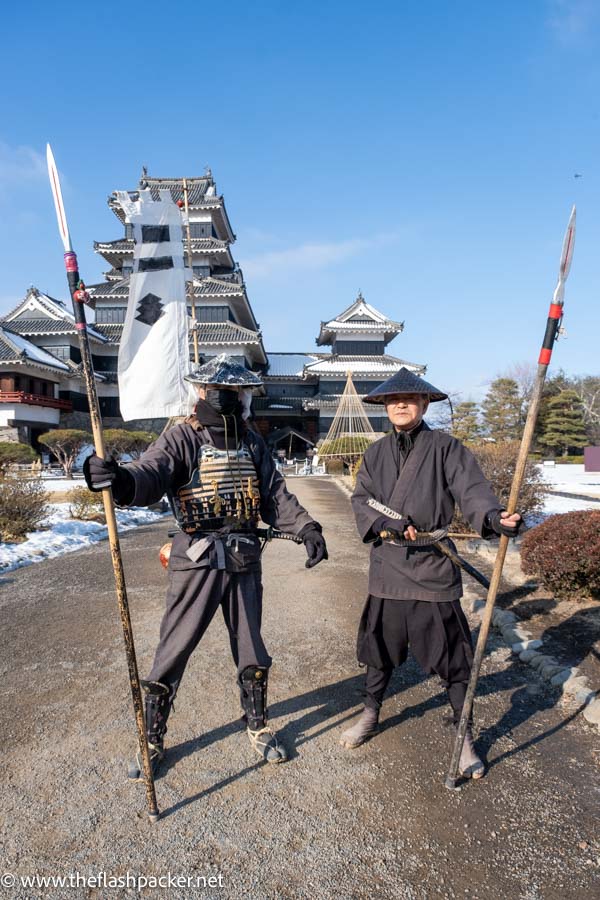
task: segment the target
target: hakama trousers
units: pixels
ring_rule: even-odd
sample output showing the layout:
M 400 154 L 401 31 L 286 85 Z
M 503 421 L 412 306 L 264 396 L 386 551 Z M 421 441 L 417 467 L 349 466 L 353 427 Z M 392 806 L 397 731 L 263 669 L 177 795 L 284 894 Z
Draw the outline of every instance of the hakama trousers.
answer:
M 466 693 L 473 657 L 471 638 L 468 624 L 458 600 L 438 602 L 411 600 L 399 600 L 369 596 L 360 622 L 357 646 L 358 661 L 367 665 L 365 706 L 379 711 L 394 669 L 406 660 L 409 647 L 425 674 L 437 674 L 446 688 L 453 710 L 455 724 L 459 720 Z
M 174 697 L 190 656 L 197 646 L 220 606 L 228 630 L 232 655 L 239 675 L 248 666 L 269 668 L 272 662 L 261 636 L 262 600 L 261 570 L 238 575 L 206 567 L 169 572 L 169 586 L 166 599 L 166 609 L 160 628 L 160 637 L 149 679 L 169 686 Z

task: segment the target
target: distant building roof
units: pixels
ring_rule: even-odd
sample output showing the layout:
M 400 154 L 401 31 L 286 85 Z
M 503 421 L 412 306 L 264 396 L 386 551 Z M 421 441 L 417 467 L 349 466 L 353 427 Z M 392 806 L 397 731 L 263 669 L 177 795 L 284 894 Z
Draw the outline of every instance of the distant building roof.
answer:
M 395 373 L 403 366 L 418 374 L 423 374 L 426 370 L 426 366 L 409 362 L 389 355 L 360 356 L 332 355 L 328 357 L 324 357 L 307 366 L 306 372 L 321 375 L 345 375 L 348 371 L 355 375 L 365 375 L 383 376 Z
M 123 278 L 122 275 L 120 280 L 111 280 L 91 285 L 86 285 L 89 292 L 94 298 L 113 297 L 119 299 L 127 300 L 129 295 L 129 277 Z
M 95 330 L 102 334 L 110 343 L 119 344 L 121 339 L 123 328 L 124 327 L 123 323 L 101 323 L 95 325 Z
M 232 322 L 197 322 L 198 341 L 200 345 L 211 344 L 230 344 L 237 343 L 262 345 L 260 332 L 256 332 Z
M 17 364 L 31 363 L 63 372 L 70 372 L 69 367 L 51 354 L 20 336 L 12 332 L 6 327 L 0 325 L 0 362 L 4 363 Z
M 106 256 L 114 256 L 133 255 L 134 249 L 134 241 L 131 239 L 122 238 L 111 241 L 94 241 L 94 250 L 101 255 Z M 230 253 L 229 242 L 210 237 L 206 237 L 196 238 L 192 237 L 191 242 L 191 246 L 192 252 L 203 253 Z
M 74 315 L 67 308 L 65 304 L 47 295 L 33 287 L 28 290 L 26 297 L 6 316 L 0 320 L 0 324 L 12 331 L 23 335 L 68 334 L 77 334 Z M 105 343 L 105 338 L 95 330 L 94 326 L 88 326 L 88 335 L 92 341 Z
M 304 368 L 318 361 L 318 357 L 315 355 L 300 353 L 270 353 L 267 354 L 269 366 L 265 374 L 267 378 L 288 377 L 302 377 L 304 373 Z
M 319 335 L 316 341 L 317 345 L 331 345 L 339 332 L 344 336 L 368 332 L 381 333 L 385 343 L 389 343 L 395 336 L 403 330 L 404 324 L 393 321 L 365 301 L 360 291 L 357 298 L 346 310 L 328 322 L 322 322 Z
M 200 208 L 216 210 L 222 226 L 231 242 L 235 241 L 235 235 L 232 230 L 226 210 L 223 196 L 218 194 L 211 170 L 207 169 L 205 176 L 186 178 L 189 208 Z M 154 200 L 159 200 L 159 190 L 169 190 L 174 202 L 184 199 L 183 178 L 157 178 L 149 176 L 144 166 L 139 182 L 139 189 L 149 189 Z M 122 221 L 126 219 L 121 207 L 114 194 L 108 198 L 109 206 Z M 139 190 L 128 193 L 133 200 L 137 200 L 139 196 Z

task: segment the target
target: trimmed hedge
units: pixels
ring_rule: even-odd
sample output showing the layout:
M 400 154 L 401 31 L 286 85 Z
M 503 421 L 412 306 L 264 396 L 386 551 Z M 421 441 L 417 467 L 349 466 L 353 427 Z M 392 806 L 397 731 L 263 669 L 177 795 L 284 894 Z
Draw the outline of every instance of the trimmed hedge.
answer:
M 600 599 L 600 511 L 592 510 L 553 515 L 525 534 L 521 547 L 521 562 L 524 573 L 541 581 L 559 599 L 572 599 L 579 600 Z

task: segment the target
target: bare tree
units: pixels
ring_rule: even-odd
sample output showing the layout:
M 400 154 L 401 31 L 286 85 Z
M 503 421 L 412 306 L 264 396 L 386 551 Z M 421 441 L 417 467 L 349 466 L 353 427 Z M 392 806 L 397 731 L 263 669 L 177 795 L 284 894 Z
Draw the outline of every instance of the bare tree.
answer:
M 519 393 L 525 409 L 529 405 L 537 373 L 537 365 L 529 361 L 522 361 L 514 364 L 507 369 L 503 374 L 504 377 L 511 379 L 517 383 L 519 389 Z
M 430 404 L 426 416 L 427 423 L 433 429 L 451 432 L 453 429 L 454 408 L 461 398 L 461 393 L 454 391 L 448 391 L 448 400 Z
M 581 401 L 584 418 L 590 439 L 595 443 L 600 442 L 600 376 L 575 376 L 572 381 L 572 387 Z

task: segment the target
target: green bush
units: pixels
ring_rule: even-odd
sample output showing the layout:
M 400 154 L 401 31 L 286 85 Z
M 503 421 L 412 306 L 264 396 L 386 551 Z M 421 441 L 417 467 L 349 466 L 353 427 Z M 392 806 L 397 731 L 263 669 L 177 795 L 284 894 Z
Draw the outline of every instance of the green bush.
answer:
M 69 504 L 69 513 L 72 518 L 85 521 L 93 521 L 105 524 L 106 520 L 102 497 L 102 493 L 92 492 L 86 487 L 80 486 L 69 491 L 67 497 Z
M 551 516 L 542 523 L 525 534 L 521 548 L 521 562 L 524 573 L 539 580 L 559 599 L 600 599 L 600 510 L 573 512 Z
M 468 445 L 475 456 L 485 476 L 490 482 L 494 491 L 503 507 L 507 506 L 520 445 L 519 441 L 500 442 Z M 541 473 L 532 459 L 528 459 L 518 502 L 518 510 L 522 515 L 535 514 L 541 510 L 546 489 Z M 469 527 L 457 506 L 452 526 L 452 531 L 466 531 Z
M 38 478 L 22 477 L 18 475 L 5 475 L 0 481 L 0 540 L 7 542 L 20 542 L 25 540 L 28 532 L 36 530 L 48 513 L 48 504 L 49 496 Z

